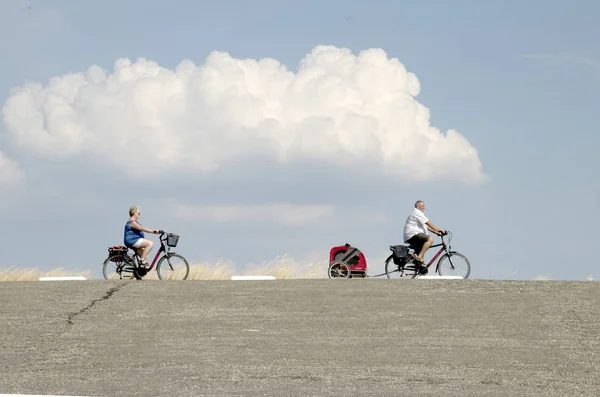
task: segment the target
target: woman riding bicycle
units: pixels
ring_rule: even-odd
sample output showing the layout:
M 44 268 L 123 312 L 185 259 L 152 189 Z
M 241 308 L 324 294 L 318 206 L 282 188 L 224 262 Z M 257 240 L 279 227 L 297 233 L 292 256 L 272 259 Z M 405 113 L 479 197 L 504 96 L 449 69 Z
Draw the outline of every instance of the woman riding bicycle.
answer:
M 160 230 L 155 230 L 144 227 L 138 221 L 140 214 L 140 206 L 132 206 L 129 210 L 130 219 L 126 223 L 124 229 L 124 242 L 125 246 L 134 249 L 140 258 L 140 265 L 145 268 L 147 265 L 147 258 L 154 245 L 153 241 L 143 238 L 145 237 L 144 232 L 156 234 L 160 233 Z

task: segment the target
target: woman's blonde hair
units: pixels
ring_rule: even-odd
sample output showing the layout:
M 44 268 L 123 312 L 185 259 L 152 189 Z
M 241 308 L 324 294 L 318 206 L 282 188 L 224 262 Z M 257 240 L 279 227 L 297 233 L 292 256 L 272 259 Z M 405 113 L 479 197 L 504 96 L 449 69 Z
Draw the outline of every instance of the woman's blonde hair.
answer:
M 132 216 L 138 212 L 140 208 L 139 206 L 134 206 L 130 207 L 129 211 L 129 215 Z

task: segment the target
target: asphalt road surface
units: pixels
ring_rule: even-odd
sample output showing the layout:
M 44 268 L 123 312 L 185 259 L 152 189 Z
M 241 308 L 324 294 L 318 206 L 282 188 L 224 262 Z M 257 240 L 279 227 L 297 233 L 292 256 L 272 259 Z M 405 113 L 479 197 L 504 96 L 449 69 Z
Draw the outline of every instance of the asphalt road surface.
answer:
M 94 281 L 0 282 L 0 394 L 45 394 L 79 396 L 512 396 L 600 396 L 600 282 L 445 280 L 324 280 L 226 281 L 133 281 L 121 282 Z

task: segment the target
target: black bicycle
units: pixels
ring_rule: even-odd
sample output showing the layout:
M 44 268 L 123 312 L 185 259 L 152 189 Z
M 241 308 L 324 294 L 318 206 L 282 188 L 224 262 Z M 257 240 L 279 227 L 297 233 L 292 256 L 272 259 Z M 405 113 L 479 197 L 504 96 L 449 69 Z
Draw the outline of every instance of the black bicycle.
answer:
M 413 278 L 418 276 L 427 274 L 431 265 L 441 255 L 436 265 L 435 272 L 440 276 L 459 276 L 466 280 L 470 274 L 471 268 L 470 264 L 465 255 L 461 254 L 456 251 L 452 251 L 450 243 L 452 239 L 452 233 L 447 231 L 441 236 L 442 242 L 431 246 L 430 248 L 441 247 L 435 255 L 425 266 L 421 265 L 416 261 L 417 253 L 408 245 L 401 245 L 389 246 L 392 253 L 385 261 L 385 273 L 388 278 L 402 277 Z M 444 240 L 445 235 L 449 235 L 447 244 Z
M 140 280 L 156 267 L 157 275 L 160 280 L 186 280 L 189 274 L 189 265 L 186 259 L 179 254 L 170 251 L 172 247 L 176 247 L 179 239 L 178 235 L 171 233 L 165 233 L 162 229 L 159 233 L 159 237 L 161 245 L 154 258 L 149 268 L 140 267 L 140 259 L 135 250 L 126 246 L 113 246 L 108 248 L 109 254 L 103 265 L 103 272 L 105 280 L 134 278 Z M 134 253 L 129 253 L 130 248 Z

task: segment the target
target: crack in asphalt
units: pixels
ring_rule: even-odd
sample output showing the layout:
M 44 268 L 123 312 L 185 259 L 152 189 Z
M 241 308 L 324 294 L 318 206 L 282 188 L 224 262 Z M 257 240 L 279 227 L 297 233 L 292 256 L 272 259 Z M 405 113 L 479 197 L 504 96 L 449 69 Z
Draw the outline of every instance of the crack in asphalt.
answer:
M 77 312 L 70 313 L 67 317 L 67 325 L 74 325 L 74 318 L 79 315 L 91 309 L 96 303 L 110 299 L 115 292 L 116 292 L 127 284 L 123 284 L 113 287 L 107 291 L 105 295 L 98 299 L 93 300 L 86 306 Z

